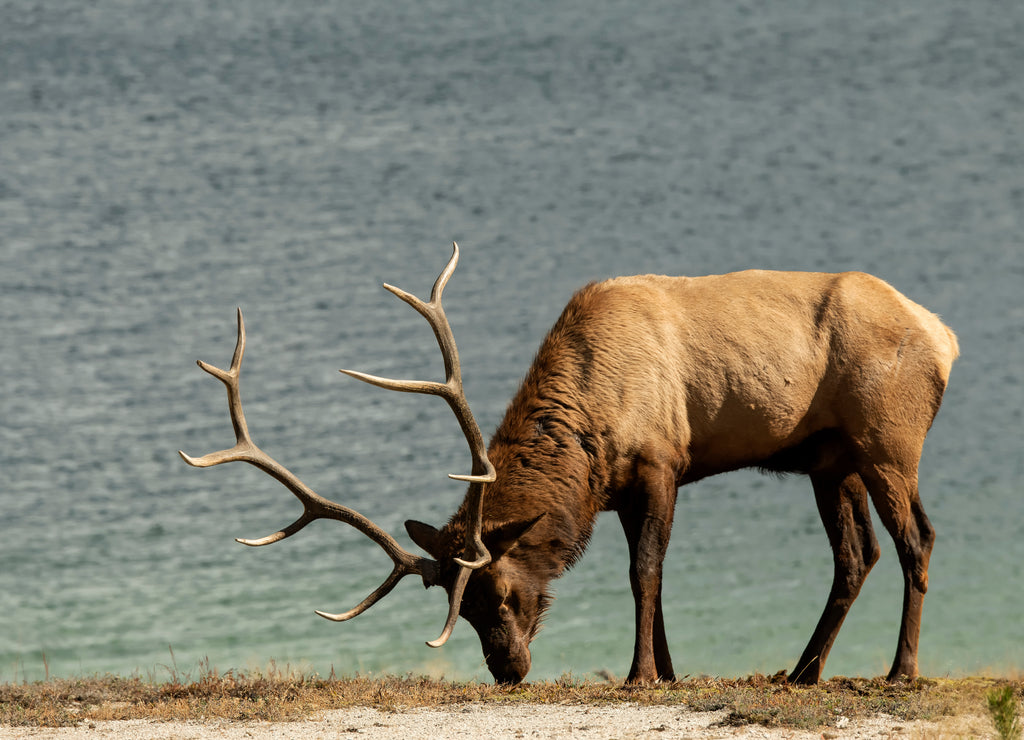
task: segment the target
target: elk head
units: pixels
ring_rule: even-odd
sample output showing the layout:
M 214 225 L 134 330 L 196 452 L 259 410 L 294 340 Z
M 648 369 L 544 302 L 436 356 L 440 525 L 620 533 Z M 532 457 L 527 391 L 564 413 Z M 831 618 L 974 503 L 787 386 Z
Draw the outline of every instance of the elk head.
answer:
M 458 354 L 450 326 L 441 303 L 443 289 L 454 272 L 460 252 L 454 243 L 452 256 L 434 284 L 429 303 L 390 285 L 383 286 L 418 311 L 430 324 L 442 352 L 446 382 L 394 380 L 348 370 L 340 371 L 360 380 L 388 389 L 442 396 L 456 415 L 472 454 L 472 474 L 449 476 L 469 483 L 460 529 L 464 534 L 457 547 L 440 547 L 436 538 L 420 537 L 423 525 L 409 524 L 410 533 L 433 557 L 426 558 L 409 553 L 372 521 L 352 509 L 319 496 L 286 468 L 271 458 L 252 442 L 240 400 L 240 371 L 245 345 L 245 328 L 240 309 L 237 316 L 238 328 L 236 348 L 228 371 L 200 361 L 199 367 L 222 382 L 227 390 L 229 411 L 237 442 L 232 448 L 195 458 L 178 451 L 186 463 L 195 467 L 207 467 L 240 460 L 261 469 L 289 489 L 303 505 L 303 513 L 296 521 L 275 533 L 259 539 L 237 539 L 242 545 L 263 546 L 291 536 L 316 519 L 334 519 L 351 525 L 374 541 L 390 556 L 395 566 L 385 582 L 353 609 L 339 614 L 316 611 L 321 616 L 334 621 L 345 621 L 361 614 L 389 593 L 403 576 L 419 574 L 425 586 L 442 585 L 449 594 L 449 611 L 440 637 L 426 644 L 440 648 L 448 639 L 461 612 L 476 626 L 485 624 L 474 616 L 484 610 L 482 604 L 494 603 L 499 612 L 503 603 L 493 596 L 505 569 L 496 561 L 515 544 L 488 534 L 497 549 L 492 553 L 484 542 L 482 506 L 487 486 L 495 480 L 495 470 L 488 457 L 481 432 L 470 410 L 463 389 Z M 521 652 L 514 651 L 515 668 L 506 669 L 502 674 L 518 680 L 523 676 Z M 479 574 L 471 589 L 475 597 L 471 606 L 463 598 L 473 573 Z M 500 632 L 500 627 L 482 627 L 488 634 Z M 492 639 L 486 644 L 506 645 L 512 642 Z M 526 650 L 526 668 L 529 664 L 529 654 Z
M 529 536 L 543 516 L 527 521 L 515 521 L 498 525 L 485 525 L 482 540 L 491 557 L 491 562 L 474 572 L 469 578 L 461 604 L 460 615 L 467 620 L 478 634 L 488 668 L 498 683 L 514 684 L 523 680 L 531 666 L 530 643 L 538 631 L 540 621 L 550 600 L 544 588 L 545 579 L 538 579 L 530 556 L 535 551 L 528 543 Z M 447 564 L 465 539 L 458 515 L 443 529 L 439 530 L 427 524 L 407 520 L 406 527 L 411 539 L 441 564 L 440 584 L 451 593 L 457 573 Z

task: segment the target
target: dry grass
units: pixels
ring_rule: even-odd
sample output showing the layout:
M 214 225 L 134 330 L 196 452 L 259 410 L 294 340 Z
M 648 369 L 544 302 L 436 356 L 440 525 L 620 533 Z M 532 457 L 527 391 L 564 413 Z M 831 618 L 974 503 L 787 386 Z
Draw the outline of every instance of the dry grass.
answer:
M 810 689 L 788 685 L 783 678 L 757 675 L 741 679 L 695 678 L 655 687 L 625 687 L 619 680 L 578 680 L 570 676 L 557 681 L 530 683 L 512 687 L 442 681 L 420 677 L 344 678 L 289 674 L 279 671 L 242 674 L 204 669 L 197 681 L 172 674 L 172 680 L 157 684 L 137 678 L 102 677 L 50 680 L 36 683 L 0 684 L 0 724 L 20 726 L 64 726 L 91 720 L 143 719 L 162 720 L 205 720 L 210 719 L 288 721 L 306 718 L 321 711 L 366 705 L 390 712 L 422 706 L 438 707 L 466 703 L 603 704 L 627 702 L 644 705 L 672 704 L 700 711 L 727 710 L 725 724 L 748 724 L 813 729 L 834 725 L 838 716 L 854 719 L 884 714 L 903 720 L 943 718 L 986 714 L 988 693 L 1008 686 L 1017 698 L 1024 696 L 1024 680 L 987 678 L 925 679 L 891 685 L 879 679 L 835 678 Z

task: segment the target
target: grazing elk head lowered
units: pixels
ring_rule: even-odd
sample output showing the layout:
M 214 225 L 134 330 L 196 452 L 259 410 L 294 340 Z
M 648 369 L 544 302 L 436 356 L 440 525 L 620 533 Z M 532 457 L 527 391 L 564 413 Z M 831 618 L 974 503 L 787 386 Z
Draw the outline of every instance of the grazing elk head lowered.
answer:
M 699 278 L 644 275 L 592 284 L 577 292 L 549 333 L 487 448 L 465 400 L 455 341 L 441 305 L 441 294 L 459 259 L 458 245 L 435 283 L 429 303 L 385 284 L 429 321 L 444 357 L 446 382 L 398 381 L 345 370 L 348 375 L 385 388 L 442 396 L 456 414 L 472 453 L 472 474 L 452 477 L 470 483 L 463 505 L 443 528 L 406 521 L 407 534 L 431 557 L 413 555 L 361 514 L 319 496 L 251 442 L 239 396 L 239 375 L 246 334 L 239 311 L 237 346 L 229 371 L 198 363 L 225 384 L 237 443 L 230 449 L 185 461 L 198 468 L 239 460 L 253 464 L 283 483 L 304 505 L 302 516 L 280 532 L 242 544 L 265 545 L 290 536 L 318 517 L 336 519 L 356 527 L 380 545 L 394 561 L 394 570 L 381 586 L 355 608 L 342 614 L 317 613 L 340 622 L 358 615 L 387 594 L 403 576 L 413 574 L 449 592 L 449 613 L 440 637 L 428 645 L 444 645 L 460 614 L 477 630 L 489 669 L 499 683 L 521 682 L 530 668 L 530 646 L 550 599 L 547 586 L 584 552 L 598 513 L 615 510 L 625 531 L 630 555 L 630 581 L 636 606 L 636 635 L 629 683 L 674 679 L 661 604 L 662 570 L 679 486 L 715 474 L 747 467 L 808 475 L 833 552 L 835 577 L 823 614 L 789 680 L 816 683 L 841 624 L 880 552 L 871 524 L 869 499 L 894 541 L 904 576 L 904 603 L 897 650 L 888 678 L 915 677 L 920 619 L 934 532 L 923 510 L 917 490 L 917 469 L 926 433 L 937 413 L 958 348 L 955 335 L 935 316 L 870 275 L 751 271 Z

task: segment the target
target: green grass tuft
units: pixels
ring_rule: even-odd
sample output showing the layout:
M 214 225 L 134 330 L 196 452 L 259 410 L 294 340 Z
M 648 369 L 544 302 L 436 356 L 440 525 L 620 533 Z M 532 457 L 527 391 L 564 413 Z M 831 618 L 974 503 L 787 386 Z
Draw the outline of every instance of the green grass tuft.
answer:
M 1021 723 L 1017 713 L 1017 702 L 1013 685 L 1008 685 L 1001 688 L 992 690 L 987 695 L 988 708 L 1000 740 L 1020 740 L 1022 733 Z

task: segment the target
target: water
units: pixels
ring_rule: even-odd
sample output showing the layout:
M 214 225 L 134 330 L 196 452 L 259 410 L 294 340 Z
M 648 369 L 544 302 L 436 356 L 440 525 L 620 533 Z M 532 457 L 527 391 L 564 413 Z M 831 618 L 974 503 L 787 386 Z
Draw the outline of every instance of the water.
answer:
M 540 340 L 574 289 L 592 279 L 641 272 L 701 275 L 748 267 L 870 271 L 942 315 L 959 334 L 963 354 L 925 452 L 920 485 L 938 535 L 922 634 L 921 667 L 928 675 L 1017 670 L 1024 664 L 1022 421 L 1024 226 L 1024 5 L 1003 2 L 715 3 L 266 2 L 100 2 L 72 4 L 3 0 L 0 17 L 0 681 L 109 672 L 159 678 L 209 662 L 220 670 L 284 666 L 343 674 L 391 671 L 487 679 L 476 637 L 464 622 L 443 650 L 426 648 L 445 618 L 444 594 L 409 581 L 367 615 L 339 626 L 311 614 L 353 606 L 388 573 L 388 561 L 367 539 L 332 522 L 319 522 L 286 542 L 253 551 L 231 540 L 268 534 L 298 515 L 289 492 L 245 465 L 193 471 L 175 453 L 203 454 L 232 442 L 222 388 L 192 361 L 230 362 L 236 305 L 246 312 L 249 341 L 243 390 L 254 439 L 319 491 L 361 510 L 397 535 L 406 517 L 443 523 L 463 493 L 445 474 L 465 471 L 469 459 L 452 416 L 438 399 L 385 393 L 340 376 L 341 366 L 405 377 L 437 377 L 441 370 L 432 336 L 420 317 L 378 287 L 384 280 L 425 296 L 455 239 L 464 258 L 446 293 L 472 404 L 484 430 L 493 430 Z M 831 558 L 807 481 L 736 473 L 682 489 L 664 586 L 670 642 L 679 673 L 731 675 L 793 667 L 831 584 Z M 605 517 L 583 562 L 556 584 L 558 599 L 535 646 L 532 679 L 628 670 L 633 621 L 623 540 L 614 517 Z M 883 555 L 838 638 L 826 674 L 878 675 L 893 657 L 902 587 L 891 543 L 883 535 Z

